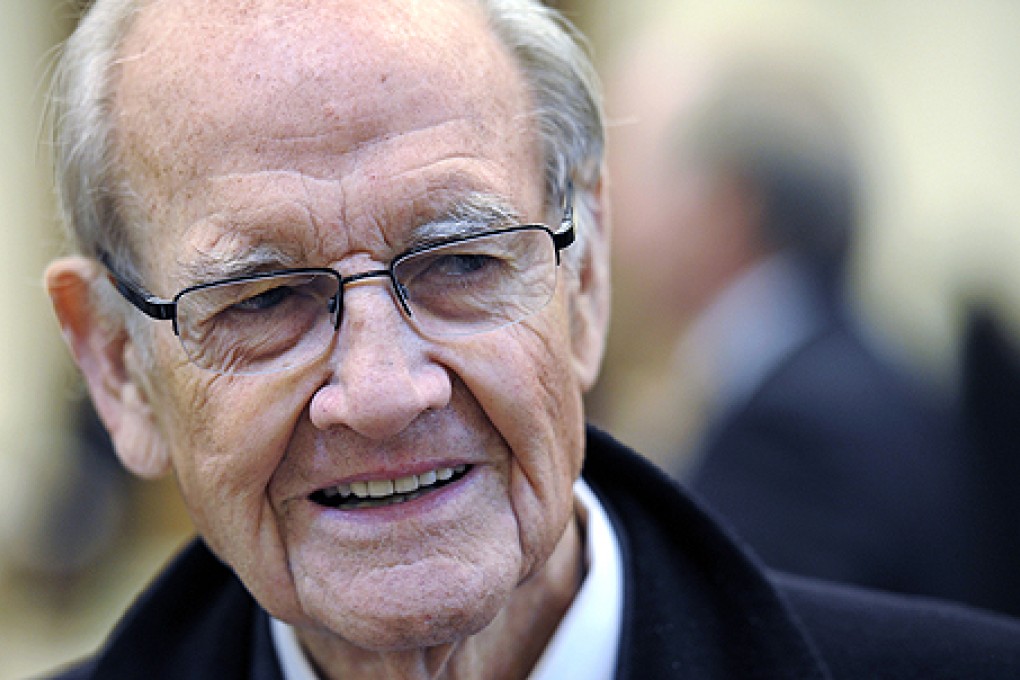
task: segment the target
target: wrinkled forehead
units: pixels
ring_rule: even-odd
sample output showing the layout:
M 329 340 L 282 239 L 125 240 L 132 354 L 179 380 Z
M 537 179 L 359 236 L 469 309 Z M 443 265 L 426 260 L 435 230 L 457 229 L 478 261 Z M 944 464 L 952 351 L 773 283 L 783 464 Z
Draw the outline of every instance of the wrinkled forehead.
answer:
M 272 159 L 263 170 L 278 170 L 288 153 L 307 165 L 310 156 L 302 146 L 316 146 L 324 167 L 299 169 L 317 177 L 329 177 L 338 162 L 354 162 L 361 147 L 417 129 L 439 127 L 455 119 L 481 133 L 462 140 L 519 139 L 529 95 L 511 55 L 492 34 L 478 5 L 470 0 L 216 0 L 154 0 L 143 7 L 122 46 L 114 85 L 115 145 L 131 185 L 146 180 L 167 195 L 186 190 L 193 179 L 253 169 L 253 158 Z
M 220 96 L 239 86 L 267 95 L 285 95 L 296 88 L 340 74 L 348 75 L 347 84 L 366 85 L 362 78 L 369 73 L 379 77 L 380 86 L 398 74 L 400 65 L 411 61 L 417 66 L 433 66 L 438 77 L 460 79 L 466 84 L 502 51 L 493 34 L 488 31 L 480 7 L 470 0 L 216 0 L 153 0 L 142 4 L 121 47 L 122 90 L 133 84 L 138 88 L 120 92 L 122 98 L 152 89 L 146 85 L 158 83 L 166 93 L 185 97 L 184 102 L 200 102 L 208 106 L 214 102 L 204 96 L 210 86 Z M 215 100 L 228 109 L 235 100 L 217 96 Z

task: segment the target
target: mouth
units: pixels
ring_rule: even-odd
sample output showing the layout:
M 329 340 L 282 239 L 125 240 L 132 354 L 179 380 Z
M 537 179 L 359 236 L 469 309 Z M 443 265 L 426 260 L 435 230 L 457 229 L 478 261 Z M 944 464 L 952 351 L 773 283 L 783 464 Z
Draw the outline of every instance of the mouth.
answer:
M 407 476 L 395 479 L 385 479 L 351 482 L 325 488 L 312 493 L 308 498 L 313 502 L 324 507 L 343 510 L 354 510 L 383 507 L 407 502 L 436 491 L 464 477 L 472 468 L 467 465 L 460 465 L 453 467 L 443 467 L 420 474 Z

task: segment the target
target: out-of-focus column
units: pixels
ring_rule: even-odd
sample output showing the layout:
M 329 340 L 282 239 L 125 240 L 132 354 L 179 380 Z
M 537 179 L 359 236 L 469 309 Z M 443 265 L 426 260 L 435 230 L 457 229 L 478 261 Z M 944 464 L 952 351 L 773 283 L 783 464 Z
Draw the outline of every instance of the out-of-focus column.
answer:
M 0 494 L 3 510 L 0 514 L 0 576 L 5 564 L 30 558 L 30 536 L 49 487 L 61 474 L 66 395 L 64 385 L 69 363 L 41 283 L 45 262 L 60 250 L 61 242 L 53 208 L 47 144 L 41 137 L 45 84 L 53 49 L 66 29 L 67 4 L 53 0 L 0 0 Z

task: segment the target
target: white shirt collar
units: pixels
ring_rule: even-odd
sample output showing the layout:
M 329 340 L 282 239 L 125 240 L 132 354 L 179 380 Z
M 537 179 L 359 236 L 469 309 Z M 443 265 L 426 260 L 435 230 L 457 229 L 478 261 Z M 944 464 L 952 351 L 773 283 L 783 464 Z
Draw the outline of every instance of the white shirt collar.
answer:
M 528 680 L 559 680 L 563 678 L 584 678 L 588 680 L 610 680 L 614 677 L 622 623 L 624 582 L 622 554 L 617 536 L 602 505 L 585 482 L 579 478 L 574 487 L 575 496 L 587 513 L 585 533 L 585 554 L 587 573 L 580 589 L 530 675 Z M 285 680 L 319 680 L 299 644 L 295 630 L 289 625 L 273 618 L 271 622 L 271 634 Z
M 585 546 L 587 573 L 580 589 L 530 675 L 528 680 L 561 680 L 565 678 L 584 678 L 588 680 L 610 680 L 614 677 L 622 623 L 624 582 L 622 553 L 617 536 L 602 505 L 585 482 L 579 478 L 574 487 L 575 496 L 587 512 L 587 521 Z

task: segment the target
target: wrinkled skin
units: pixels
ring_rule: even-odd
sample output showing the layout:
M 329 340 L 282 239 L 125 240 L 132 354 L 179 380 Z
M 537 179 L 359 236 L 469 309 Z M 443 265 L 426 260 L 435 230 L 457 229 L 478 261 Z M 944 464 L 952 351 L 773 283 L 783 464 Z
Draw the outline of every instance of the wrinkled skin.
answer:
M 296 626 L 304 647 L 326 677 L 473 675 L 505 667 L 508 676 L 525 675 L 576 590 L 580 576 L 580 548 L 570 487 L 579 474 L 583 448 L 582 394 L 597 371 L 604 326 L 597 293 L 580 282 L 604 280 L 562 268 L 553 302 L 524 322 L 489 333 L 440 342 L 418 335 L 401 316 L 383 278 L 349 289 L 341 329 L 325 356 L 303 369 L 267 376 L 226 378 L 189 365 L 168 323 L 135 337 L 103 320 L 89 295 L 106 284 L 92 261 L 69 257 L 50 266 L 48 284 L 63 328 L 124 464 L 143 477 L 173 471 L 199 533 L 273 615 Z M 135 243 L 146 288 L 167 297 L 260 247 L 276 254 L 279 266 L 332 266 L 346 275 L 380 267 L 414 243 L 415 228 L 439 217 L 456 200 L 475 192 L 497 197 L 529 222 L 546 220 L 539 144 L 528 119 L 531 99 L 510 55 L 493 39 L 476 8 L 465 2 L 218 2 L 171 0 L 152 3 L 140 14 L 128 35 L 115 81 L 116 147 L 120 171 L 138 196 L 132 208 L 146 226 Z M 464 479 L 410 503 L 356 512 L 326 508 L 309 499 L 314 491 L 352 480 L 389 479 L 455 464 L 471 466 Z M 521 648 L 504 649 L 507 635 L 521 641 Z

